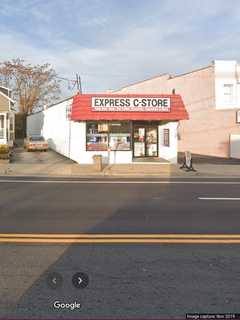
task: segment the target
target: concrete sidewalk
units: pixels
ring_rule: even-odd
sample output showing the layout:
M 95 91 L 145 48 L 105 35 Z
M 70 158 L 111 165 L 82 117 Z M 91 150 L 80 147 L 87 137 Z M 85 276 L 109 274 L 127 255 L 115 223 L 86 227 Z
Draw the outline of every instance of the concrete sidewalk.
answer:
M 194 166 L 196 172 L 192 171 L 188 172 L 180 168 L 181 164 L 172 165 L 168 164 L 160 165 L 146 165 L 136 166 L 135 164 L 131 166 L 117 165 L 111 166 L 105 169 L 105 175 L 122 176 L 139 176 L 174 177 L 227 177 L 240 177 L 240 164 L 211 164 L 206 163 L 200 164 L 200 163 Z
M 236 177 L 240 178 L 240 159 L 220 159 L 198 156 L 194 156 L 194 168 L 198 171 L 194 172 L 187 172 L 181 169 L 180 168 L 181 164 L 174 165 L 166 163 L 141 163 L 106 165 L 100 173 L 94 165 L 80 165 L 69 159 L 51 150 L 47 152 L 26 152 L 22 147 L 14 148 L 14 151 L 11 163 L 0 162 L 0 175 L 13 176 L 27 176 L 68 177 L 86 177 L 91 176 L 102 177 L 106 176 L 123 177 L 167 177 L 181 177 L 185 178 L 190 177 Z M 178 161 L 182 163 L 181 156 Z
M 100 172 L 96 171 L 93 165 L 81 165 L 74 163 L 54 164 L 39 163 L 41 164 L 32 164 L 14 163 L 4 164 L 0 163 L 0 175 L 13 176 L 47 176 L 72 177 L 95 176 L 102 177 L 106 176 L 137 177 L 185 177 L 183 178 L 192 177 L 223 177 L 240 178 L 240 165 L 206 164 L 199 164 L 195 166 L 196 172 L 189 172 L 179 169 L 180 165 L 151 165 L 147 164 L 113 165 L 107 166 Z

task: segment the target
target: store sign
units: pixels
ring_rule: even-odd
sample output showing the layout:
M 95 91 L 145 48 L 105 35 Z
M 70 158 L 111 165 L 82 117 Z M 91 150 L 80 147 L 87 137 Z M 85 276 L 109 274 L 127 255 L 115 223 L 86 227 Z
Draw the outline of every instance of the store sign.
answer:
M 170 98 L 148 97 L 150 98 L 144 97 L 136 97 L 132 98 L 126 97 L 92 97 L 92 111 L 105 112 L 170 112 Z

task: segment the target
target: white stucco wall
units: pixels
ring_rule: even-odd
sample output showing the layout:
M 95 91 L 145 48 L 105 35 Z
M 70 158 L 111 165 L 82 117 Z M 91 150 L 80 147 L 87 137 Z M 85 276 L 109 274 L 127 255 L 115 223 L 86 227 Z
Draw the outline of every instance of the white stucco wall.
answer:
M 27 135 L 42 135 L 48 142 L 50 148 L 68 157 L 70 156 L 69 151 L 70 153 L 69 144 L 69 130 L 71 122 L 67 119 L 66 114 L 66 108 L 69 103 L 72 103 L 71 100 L 68 100 L 51 107 L 35 114 L 31 115 L 27 117 Z
M 69 130 L 71 123 L 66 116 L 66 108 L 70 101 L 66 101 L 48 109 L 44 110 L 43 133 L 44 138 L 48 140 L 50 148 L 66 156 L 71 158 L 69 144 Z
M 72 159 L 81 164 L 88 164 L 93 162 L 92 158 L 94 154 L 95 155 L 102 155 L 104 163 L 108 163 L 110 155 L 110 163 L 114 164 L 115 163 L 132 163 L 132 151 L 118 151 L 116 152 L 112 151 L 109 153 L 106 151 L 86 151 L 86 122 L 71 122 L 71 130 L 70 134 L 71 138 L 71 159 Z
M 35 114 L 33 114 L 27 117 L 27 135 L 42 135 L 48 142 L 50 148 L 54 150 L 67 157 L 71 158 L 70 152 L 69 135 L 71 123 L 66 116 L 66 109 L 68 105 L 72 103 L 72 99 L 58 104 L 51 107 Z
M 168 123 L 161 125 L 158 127 L 159 133 L 159 157 L 162 158 L 166 159 L 172 163 L 177 163 L 177 159 L 178 141 L 177 132 L 178 122 L 168 122 Z M 170 143 L 169 147 L 165 146 L 164 145 L 164 129 L 169 129 L 169 139 Z
M 27 117 L 27 135 L 42 135 L 48 142 L 50 148 L 63 155 L 81 164 L 89 164 L 93 163 L 93 155 L 99 154 L 103 156 L 103 161 L 107 164 L 110 156 L 110 163 L 132 163 L 132 151 L 113 151 L 109 152 L 86 151 L 86 122 L 79 122 L 69 121 L 66 116 L 66 109 L 68 105 L 72 103 L 72 100 L 68 100 L 37 113 Z

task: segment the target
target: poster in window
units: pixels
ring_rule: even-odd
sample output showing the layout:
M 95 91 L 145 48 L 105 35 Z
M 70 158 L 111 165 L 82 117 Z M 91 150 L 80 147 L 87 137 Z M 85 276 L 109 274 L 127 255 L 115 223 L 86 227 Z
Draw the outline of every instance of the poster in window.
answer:
M 106 123 L 98 123 L 98 130 L 99 134 L 101 132 L 108 132 L 108 124 Z
M 139 135 L 139 141 L 143 142 L 145 138 L 145 128 L 140 128 L 138 129 Z
M 137 157 L 144 157 L 145 155 L 145 143 L 143 142 L 134 142 L 134 156 Z
M 156 157 L 157 155 L 157 144 L 147 144 L 146 147 L 147 151 L 147 155 L 149 156 Z
M 108 147 L 108 136 L 105 134 L 92 134 L 94 135 L 89 134 L 88 136 L 87 134 L 87 151 L 107 151 Z
M 116 150 L 123 151 L 130 150 L 131 145 L 130 144 L 130 134 L 110 134 L 110 138 L 109 143 L 111 150 L 118 151 Z

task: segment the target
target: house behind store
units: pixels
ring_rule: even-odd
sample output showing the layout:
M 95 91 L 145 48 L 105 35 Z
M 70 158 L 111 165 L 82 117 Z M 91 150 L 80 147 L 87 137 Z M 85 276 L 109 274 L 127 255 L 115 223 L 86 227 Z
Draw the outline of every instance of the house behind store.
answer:
M 127 86 L 113 93 L 160 93 L 158 92 L 170 93 L 174 92 L 181 95 L 189 115 L 189 121 L 181 120 L 178 130 L 178 150 L 183 152 L 188 150 L 193 153 L 210 156 L 240 158 L 240 65 L 235 61 L 230 61 L 216 60 L 209 66 L 176 76 L 165 74 Z
M 7 144 L 11 146 L 13 145 L 14 137 L 14 128 L 15 114 L 14 105 L 15 101 L 11 98 L 11 90 L 8 88 L 1 86 L 0 87 L 0 144 Z

